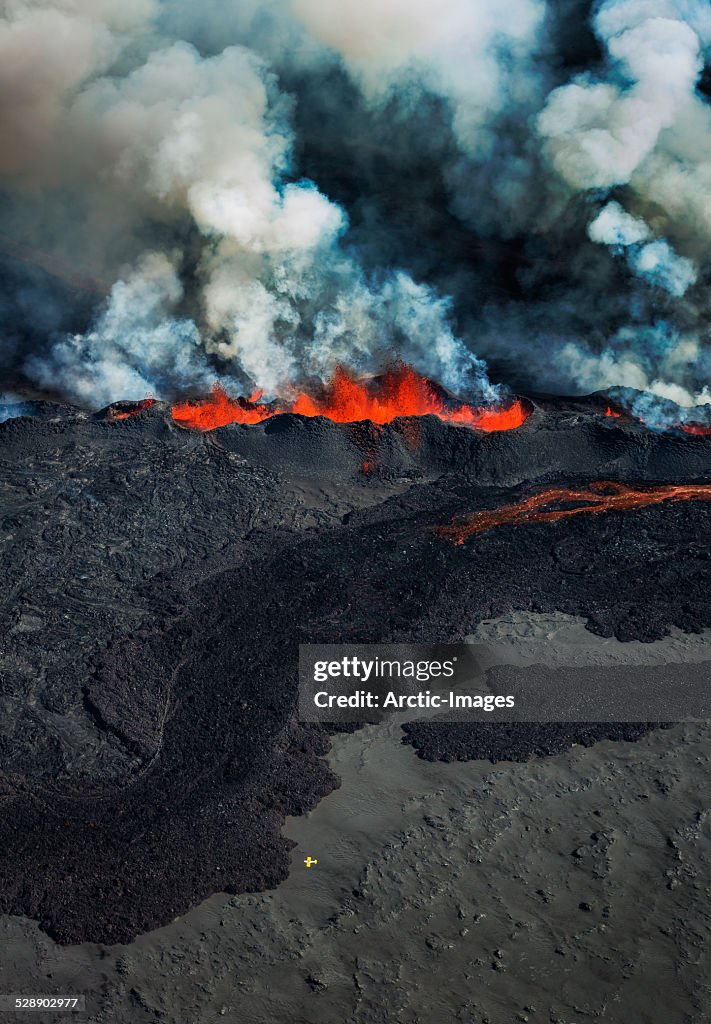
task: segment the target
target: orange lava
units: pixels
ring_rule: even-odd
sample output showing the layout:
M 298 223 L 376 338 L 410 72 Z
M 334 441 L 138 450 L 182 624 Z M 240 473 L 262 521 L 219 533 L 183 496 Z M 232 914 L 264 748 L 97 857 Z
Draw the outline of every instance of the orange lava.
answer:
M 464 405 L 458 410 L 445 414 L 435 413 L 449 422 L 465 425 L 488 432 L 502 431 L 516 428 L 522 425 L 527 418 L 529 414 L 521 400 L 516 399 L 507 406 L 495 407 L 476 407 Z
M 176 404 L 172 409 L 173 419 L 181 425 L 204 431 L 208 431 L 235 422 L 245 424 L 256 424 L 280 411 L 257 401 L 262 396 L 258 393 L 248 398 L 231 399 L 219 384 L 215 384 L 209 397 L 198 401 L 187 401 Z
M 684 424 L 680 427 L 685 433 L 697 436 L 711 436 L 711 425 L 693 424 Z
M 145 399 L 136 403 L 133 407 L 127 410 L 115 411 L 112 412 L 112 418 L 116 420 L 121 420 L 129 418 L 136 415 L 155 404 L 156 399 L 150 398 Z
M 528 522 L 553 523 L 567 517 L 582 514 L 596 514 L 640 508 L 668 501 L 675 502 L 686 500 L 711 500 L 711 484 L 629 486 L 618 482 L 599 481 L 582 488 L 551 488 L 499 508 L 482 510 L 452 524 L 432 528 L 436 534 L 460 545 L 473 536 L 501 525 L 517 525 Z
M 429 380 L 404 364 L 391 369 L 378 378 L 358 380 L 339 367 L 320 395 L 299 394 L 291 403 L 266 405 L 257 401 L 258 395 L 248 399 L 231 399 L 217 384 L 208 398 L 200 401 L 178 403 L 173 409 L 173 417 L 179 424 L 202 430 L 210 430 L 233 422 L 254 424 L 279 413 L 289 412 L 309 417 L 323 416 L 337 422 L 353 422 L 367 420 L 377 424 L 389 423 L 396 418 L 432 414 L 447 422 L 469 426 L 488 432 L 519 427 L 530 414 L 518 398 L 507 405 L 480 408 L 446 399 Z
M 620 418 L 622 414 L 618 411 L 614 410 L 612 407 L 608 405 L 605 412 L 605 417 L 616 418 Z

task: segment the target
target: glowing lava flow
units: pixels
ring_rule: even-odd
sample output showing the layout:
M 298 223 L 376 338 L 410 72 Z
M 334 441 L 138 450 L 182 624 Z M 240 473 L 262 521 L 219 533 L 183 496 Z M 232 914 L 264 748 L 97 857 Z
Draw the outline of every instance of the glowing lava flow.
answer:
M 688 434 L 696 436 L 711 436 L 711 425 L 696 424 L 688 423 L 681 425 L 681 430 Z
M 516 503 L 479 511 L 458 522 L 432 528 L 436 534 L 460 545 L 473 536 L 501 525 L 517 525 L 528 522 L 552 523 L 567 517 L 586 513 L 595 514 L 641 508 L 667 501 L 676 502 L 686 500 L 711 500 L 711 484 L 630 486 L 616 482 L 600 481 L 578 489 L 552 488 L 527 497 Z M 550 507 L 563 504 L 569 507 Z
M 279 410 L 267 405 L 259 403 L 260 392 L 247 399 L 243 398 L 235 399 L 230 398 L 221 386 L 216 384 L 208 398 L 193 402 L 187 401 L 174 405 L 172 409 L 173 419 L 181 425 L 204 431 L 208 431 L 235 422 L 245 424 L 256 424 L 276 414 Z
M 291 406 L 292 412 L 308 416 L 324 416 L 338 422 L 349 422 L 368 420 L 378 424 L 388 423 L 400 416 L 420 416 L 432 414 L 448 422 L 461 424 L 487 431 L 504 430 L 521 426 L 528 414 L 520 400 L 516 400 L 506 407 L 479 408 L 461 403 L 450 406 L 437 393 L 430 381 L 416 373 L 411 367 L 403 366 L 392 369 L 373 381 L 354 380 L 341 368 L 337 369 L 322 398 L 314 398 L 301 394 Z
M 369 420 L 377 424 L 386 424 L 397 418 L 432 414 L 447 422 L 464 425 L 488 432 L 516 428 L 524 422 L 529 413 L 521 400 L 516 399 L 505 406 L 478 407 L 447 400 L 427 378 L 421 376 L 409 366 L 398 366 L 371 380 L 356 380 L 339 367 L 320 395 L 313 396 L 301 393 L 291 403 L 259 404 L 257 395 L 249 399 L 232 399 L 217 385 L 208 398 L 197 402 L 183 402 L 173 407 L 173 418 L 182 425 L 208 431 L 232 422 L 251 424 L 260 422 L 279 413 L 289 412 L 309 417 L 323 416 L 337 422 L 352 422 Z

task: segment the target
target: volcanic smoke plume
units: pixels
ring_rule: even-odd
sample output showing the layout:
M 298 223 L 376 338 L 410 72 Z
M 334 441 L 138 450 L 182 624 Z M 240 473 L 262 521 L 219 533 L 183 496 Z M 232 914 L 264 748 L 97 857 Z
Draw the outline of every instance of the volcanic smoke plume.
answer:
M 217 384 L 232 399 L 260 392 L 263 404 L 291 408 L 299 391 L 314 403 L 339 366 L 348 377 L 379 374 L 397 357 L 473 406 L 507 404 L 509 389 L 575 394 L 616 387 L 615 401 L 654 428 L 687 422 L 703 431 L 711 408 L 708 279 L 711 116 L 708 99 L 711 16 L 706 0 L 446 0 L 441 4 L 396 0 L 270 0 L 230 5 L 161 0 L 8 0 L 0 21 L 2 233 L 0 284 L 1 369 L 18 383 L 39 386 L 94 408 L 122 400 L 205 398 Z

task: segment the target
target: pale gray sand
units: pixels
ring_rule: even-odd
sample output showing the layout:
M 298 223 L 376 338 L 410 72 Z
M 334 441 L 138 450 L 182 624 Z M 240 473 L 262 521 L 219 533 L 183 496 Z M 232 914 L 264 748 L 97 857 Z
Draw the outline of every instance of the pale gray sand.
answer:
M 449 1021 L 502 1024 L 524 1019 L 562 1024 L 600 1019 L 618 1024 L 702 1024 L 711 1015 L 710 960 L 711 812 L 709 808 L 711 745 L 706 727 L 688 725 L 653 734 L 633 744 L 607 742 L 529 764 L 429 763 L 418 759 L 393 722 L 335 739 L 329 761 L 344 783 L 309 815 L 287 821 L 285 832 L 296 841 L 291 876 L 273 893 L 232 898 L 217 895 L 172 924 L 123 947 L 59 947 L 23 918 L 0 921 L 0 991 L 87 992 L 91 1021 L 132 1024 L 153 1021 L 250 1024 L 333 1024 L 337 1022 L 438 1024 Z M 516 615 L 479 627 L 474 642 L 501 644 L 508 635 L 510 652 L 540 636 L 570 663 L 572 649 L 593 643 L 603 659 L 708 658 L 708 638 L 677 635 L 657 646 L 598 641 L 568 617 Z M 307 854 L 319 859 L 316 868 L 303 866 Z
M 482 622 L 467 641 L 478 646 L 478 652 L 487 647 L 490 652 L 485 664 L 516 663 L 527 664 L 535 658 L 550 666 L 596 664 L 613 666 L 630 664 L 651 665 L 675 662 L 703 662 L 711 657 L 711 630 L 701 634 L 689 634 L 673 627 L 663 640 L 653 643 L 634 641 L 621 642 L 613 637 L 607 638 L 594 635 L 586 629 L 584 619 L 560 613 L 542 614 L 515 611 L 497 619 Z

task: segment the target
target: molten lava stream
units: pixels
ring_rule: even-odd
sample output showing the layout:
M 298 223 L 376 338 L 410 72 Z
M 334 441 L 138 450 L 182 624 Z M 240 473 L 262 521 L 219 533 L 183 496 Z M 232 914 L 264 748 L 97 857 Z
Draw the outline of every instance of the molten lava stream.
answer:
M 210 396 L 204 400 L 183 402 L 173 406 L 173 419 L 182 425 L 201 430 L 211 430 L 229 423 L 255 424 L 279 413 L 292 413 L 310 417 L 322 416 L 337 422 L 352 422 L 369 420 L 377 424 L 386 424 L 398 417 L 434 415 L 446 422 L 473 427 L 487 432 L 512 429 L 520 426 L 530 413 L 519 398 L 504 406 L 476 407 L 448 399 L 427 379 L 410 367 L 402 365 L 391 369 L 381 376 L 373 379 L 356 379 L 339 367 L 320 395 L 300 394 L 289 403 L 259 404 L 260 394 L 247 399 L 231 399 L 218 384 L 214 387 Z
M 630 486 L 615 482 L 602 481 L 592 483 L 583 489 L 551 488 L 508 505 L 476 512 L 462 520 L 445 526 L 437 526 L 432 529 L 436 534 L 461 545 L 469 538 L 498 526 L 519 524 L 529 522 L 552 523 L 571 516 L 583 514 L 596 514 L 640 508 L 668 501 L 676 502 L 686 500 L 711 500 L 711 484 Z M 574 507 L 556 508 L 549 507 L 564 503 L 577 503 Z

